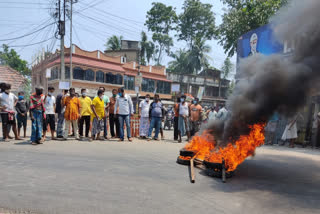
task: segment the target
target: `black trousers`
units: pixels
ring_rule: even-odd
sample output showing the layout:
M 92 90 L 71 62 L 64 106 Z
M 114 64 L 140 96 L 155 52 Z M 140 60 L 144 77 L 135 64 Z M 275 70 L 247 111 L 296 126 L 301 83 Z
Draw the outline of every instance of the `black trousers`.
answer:
M 85 132 L 85 137 L 89 137 L 90 123 L 90 116 L 82 116 L 80 119 L 79 126 L 80 124 L 79 128 L 79 132 L 80 136 L 83 136 L 83 130 L 84 122 L 86 127 Z
M 117 135 L 119 138 L 120 134 L 120 130 L 119 119 L 114 116 L 116 115 L 112 114 L 109 114 L 110 131 L 112 137 L 115 137 Z M 116 126 L 116 134 L 114 131 L 114 126 Z
M 178 121 L 179 117 L 174 117 L 174 140 L 178 140 Z

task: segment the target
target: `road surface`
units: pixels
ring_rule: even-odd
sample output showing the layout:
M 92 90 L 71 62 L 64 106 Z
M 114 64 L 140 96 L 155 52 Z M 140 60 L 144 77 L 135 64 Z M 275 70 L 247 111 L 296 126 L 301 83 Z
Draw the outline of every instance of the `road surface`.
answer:
M 320 213 L 320 151 L 300 148 L 290 149 L 285 147 L 271 146 L 264 146 L 258 149 L 254 158 L 247 159 L 243 164 L 239 166 L 235 176 L 223 184 L 221 180 L 205 176 L 201 170 L 196 169 L 196 184 L 190 183 L 187 167 L 175 163 L 179 149 L 184 145 L 175 143 L 171 140 L 156 142 L 136 141 L 134 143 L 110 141 L 100 142 L 81 142 L 77 141 L 63 142 L 47 142 L 43 145 L 33 146 L 26 142 L 0 142 L 0 213 L 9 210 L 24 213 L 109 213 L 152 214 L 173 213 L 177 214 L 198 213 L 266 213 L 271 214 Z M 167 132 L 168 136 L 173 134 Z

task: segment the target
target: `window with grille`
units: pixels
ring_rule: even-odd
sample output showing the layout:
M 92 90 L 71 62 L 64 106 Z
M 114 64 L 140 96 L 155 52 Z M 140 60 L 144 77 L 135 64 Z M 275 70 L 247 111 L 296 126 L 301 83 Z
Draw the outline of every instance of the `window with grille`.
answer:
M 87 69 L 85 72 L 85 76 L 84 80 L 89 81 L 94 81 L 94 71 L 90 69 Z
M 73 69 L 73 79 L 84 80 L 85 75 L 85 71 L 81 68 L 79 67 L 77 67 Z
M 155 80 L 144 78 L 143 77 L 142 84 L 142 91 L 147 92 L 154 92 L 155 88 Z
M 104 72 L 100 71 L 97 71 L 96 74 L 96 82 L 99 82 L 104 83 Z
M 130 90 L 134 90 L 134 82 L 135 78 L 132 76 L 130 76 L 124 75 L 124 88 Z
M 157 93 L 166 94 L 170 94 L 171 92 L 171 83 L 162 81 L 158 81 L 157 84 Z

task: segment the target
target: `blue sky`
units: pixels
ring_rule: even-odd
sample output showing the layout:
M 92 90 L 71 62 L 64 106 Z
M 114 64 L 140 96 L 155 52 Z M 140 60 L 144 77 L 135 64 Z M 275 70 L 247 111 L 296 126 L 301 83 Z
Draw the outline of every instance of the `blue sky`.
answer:
M 121 35 L 128 40 L 139 40 L 141 31 L 148 31 L 144 25 L 146 17 L 146 13 L 151 7 L 153 0 L 80 0 L 74 5 L 73 26 L 73 43 L 86 50 L 105 50 L 104 44 L 109 36 L 114 35 Z M 15 38 L 29 33 L 42 27 L 49 26 L 36 33 L 20 39 L 5 41 L 0 41 L 0 44 L 6 43 L 12 46 L 21 56 L 24 59 L 31 63 L 32 56 L 38 53 L 43 49 L 54 50 L 59 48 L 60 42 L 53 37 L 56 30 L 56 25 L 49 25 L 55 20 L 49 15 L 54 9 L 54 4 L 58 0 L 0 0 L 0 40 Z M 212 60 L 211 63 L 214 67 L 220 68 L 226 56 L 222 47 L 215 41 L 207 41 L 212 48 L 210 55 Z M 202 0 L 202 2 L 212 4 L 216 19 L 216 25 L 220 24 L 224 5 L 218 0 Z M 158 0 L 158 1 L 176 8 L 179 15 L 184 0 Z M 186 47 L 186 43 L 181 41 L 174 43 L 173 51 Z M 69 31 L 70 27 L 69 21 L 66 25 L 67 29 L 66 36 L 65 45 L 69 47 L 70 41 Z M 172 60 L 170 57 L 163 57 L 163 63 L 166 64 Z M 40 44 L 29 46 L 25 46 L 43 41 L 47 41 Z M 151 39 L 151 33 L 147 32 L 149 39 Z M 233 57 L 231 62 L 235 63 L 235 57 Z

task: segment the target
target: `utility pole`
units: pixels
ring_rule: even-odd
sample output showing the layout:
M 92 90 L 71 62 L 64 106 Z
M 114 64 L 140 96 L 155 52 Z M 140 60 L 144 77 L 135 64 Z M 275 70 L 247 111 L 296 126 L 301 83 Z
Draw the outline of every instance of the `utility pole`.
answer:
M 72 19 L 73 7 L 73 3 L 76 3 L 78 1 L 76 0 L 75 1 L 75 2 L 72 1 L 74 0 L 70 0 L 70 70 L 69 75 L 70 73 L 69 82 L 69 86 L 71 89 L 72 85 L 73 72 L 72 65 L 72 54 L 73 50 L 72 39 Z
M 65 80 L 65 69 L 64 52 L 64 44 L 65 26 L 65 7 L 66 5 L 65 0 L 63 0 L 63 20 L 61 20 L 61 0 L 59 0 L 59 28 L 60 42 L 60 62 L 61 80 L 63 83 Z

